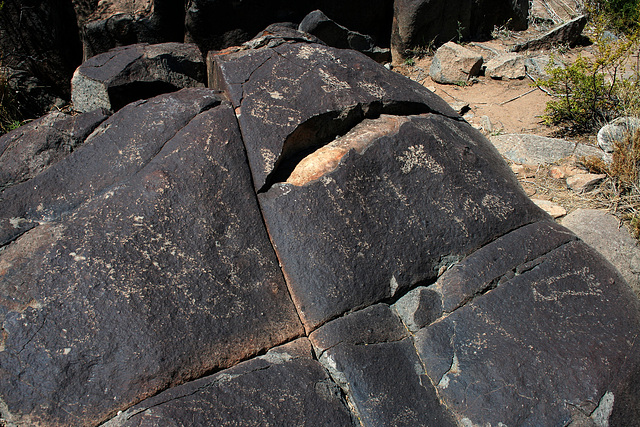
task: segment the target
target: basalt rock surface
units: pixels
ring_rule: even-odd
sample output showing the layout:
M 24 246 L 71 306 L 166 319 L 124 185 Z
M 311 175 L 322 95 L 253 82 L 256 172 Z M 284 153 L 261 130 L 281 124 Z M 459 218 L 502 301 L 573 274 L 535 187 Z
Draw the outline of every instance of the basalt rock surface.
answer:
M 10 426 L 109 425 L 382 425 L 415 426 L 629 424 L 639 416 L 640 349 L 635 338 L 640 327 L 640 302 L 611 265 L 569 231 L 555 223 L 528 199 L 492 145 L 428 90 L 389 71 L 363 55 L 314 43 L 292 30 L 285 35 L 265 34 L 241 47 L 208 56 L 210 89 L 190 88 L 131 103 L 102 122 L 75 150 L 35 175 L 0 192 L 1 247 L 0 268 L 0 419 Z
M 193 44 L 173 43 L 163 43 L 154 45 L 140 44 L 116 48 L 85 61 L 75 72 L 72 81 L 72 100 L 77 111 L 86 112 L 99 108 L 115 111 L 134 101 L 188 87 L 203 87 L 205 79 L 205 67 L 203 59 L 197 47 Z

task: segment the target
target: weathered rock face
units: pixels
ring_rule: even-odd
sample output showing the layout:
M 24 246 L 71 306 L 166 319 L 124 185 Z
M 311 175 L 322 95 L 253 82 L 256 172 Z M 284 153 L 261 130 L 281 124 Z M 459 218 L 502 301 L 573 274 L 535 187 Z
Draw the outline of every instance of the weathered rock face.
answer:
M 69 116 L 59 112 L 54 112 L 21 127 L 0 137 L 0 189 L 19 183 L 34 177 L 52 164 L 67 156 L 80 144 L 84 141 L 97 126 L 108 117 L 108 113 L 99 109 L 89 113 L 76 116 Z
M 0 325 L 0 419 L 9 425 L 311 425 L 568 425 L 572 422 L 626 425 L 639 413 L 640 352 L 634 339 L 640 326 L 640 303 L 611 265 L 530 202 L 491 144 L 429 91 L 397 76 L 360 54 L 309 42 L 291 29 L 286 37 L 269 33 L 240 48 L 210 56 L 210 80 L 226 92 L 192 88 L 129 104 L 101 123 L 79 147 L 34 177 L 0 191 Z
M 544 217 L 517 188 L 495 152 L 477 135 L 469 131 L 468 126 L 438 115 L 431 114 L 424 116 L 398 117 L 396 127 L 389 132 L 371 139 L 361 155 L 351 151 L 341 159 L 339 168 L 306 185 L 277 184 L 260 196 L 266 222 L 305 326 L 310 330 L 343 313 L 402 293 L 416 284 L 434 280 L 439 270 L 489 241 L 496 235 Z
M 443 101 L 420 85 L 378 66 L 363 54 L 323 46 L 301 43 L 289 43 L 284 39 L 274 39 L 269 45 L 274 47 L 245 48 L 234 52 L 210 53 L 207 60 L 210 71 L 209 87 L 226 91 L 236 110 L 251 164 L 256 189 L 272 185 L 286 167 L 285 163 L 305 151 L 322 146 L 338 135 L 343 134 L 365 118 L 374 118 L 382 113 L 397 114 L 415 114 L 433 112 L 451 117 L 457 117 L 456 113 Z
M 487 61 L 485 74 L 495 79 L 520 79 L 524 78 L 526 73 L 525 58 L 516 54 L 510 53 L 511 54 L 500 55 Z
M 205 79 L 205 64 L 198 49 L 194 44 L 164 43 L 155 45 L 140 44 L 117 48 L 94 57 L 83 63 L 75 72 L 72 81 L 72 101 L 76 110 L 86 112 L 99 108 L 115 111 L 134 101 L 188 87 L 203 87 Z
M 494 26 L 508 24 L 514 29 L 526 29 L 529 9 L 529 2 L 525 0 L 493 1 L 482 1 L 460 0 L 455 1 L 427 0 L 395 0 L 394 5 L 394 14 L 392 27 L 391 50 L 394 61 L 400 61 L 406 56 L 406 52 L 414 48 L 433 43 L 439 45 L 451 40 L 466 39 L 472 38 L 477 40 L 488 38 Z
M 625 227 L 621 227 L 617 218 L 611 214 L 596 209 L 577 209 L 562 219 L 562 225 L 568 228 L 584 241 L 596 249 L 615 266 L 636 294 L 640 296 L 640 249 L 637 242 Z
M 172 389 L 144 401 L 116 417 L 104 426 L 109 427 L 150 425 L 230 425 L 241 424 L 245 426 L 283 425 L 314 426 L 320 425 L 335 426 L 352 426 L 352 416 L 343 401 L 339 387 L 334 383 L 320 363 L 314 359 L 310 342 L 305 337 L 274 349 L 263 355 L 211 376 L 203 378 Z
M 512 47 L 512 51 L 517 52 L 528 50 L 549 48 L 558 44 L 567 44 L 572 45 L 578 40 L 587 22 L 587 15 L 582 15 L 553 29 L 539 37 L 517 44 Z
M 182 42 L 184 38 L 184 22 L 185 12 L 183 3 L 170 0 L 134 0 L 128 1 L 116 0 L 109 2 L 101 2 L 96 6 L 86 6 L 76 5 L 76 11 L 82 31 L 83 50 L 85 60 L 119 46 L 143 43 L 157 44 L 167 42 Z
M 23 236 L 2 255 L 3 329 L 0 386 L 6 420 L 46 425 L 95 424 L 138 401 L 161 390 L 219 368 L 228 367 L 249 356 L 300 335 L 301 328 L 265 232 L 252 189 L 239 132 L 231 108 L 215 104 L 220 102 L 210 90 L 193 90 L 148 102 L 163 103 L 168 116 L 148 113 L 155 129 L 167 128 L 178 112 L 187 117 L 174 125 L 148 151 L 142 150 L 139 128 L 116 123 L 125 117 L 135 115 L 139 124 L 144 123 L 144 104 L 134 105 L 139 114 L 124 109 L 106 122 L 100 136 L 92 138 L 70 156 L 48 169 L 55 176 L 72 179 L 66 171 L 84 154 L 102 160 L 121 152 L 110 166 L 117 170 L 107 184 L 96 170 L 84 168 L 83 185 L 96 191 L 77 204 L 62 218 L 41 224 Z M 12 216 L 3 209 L 2 218 Z M 100 138 L 113 141 L 101 144 Z

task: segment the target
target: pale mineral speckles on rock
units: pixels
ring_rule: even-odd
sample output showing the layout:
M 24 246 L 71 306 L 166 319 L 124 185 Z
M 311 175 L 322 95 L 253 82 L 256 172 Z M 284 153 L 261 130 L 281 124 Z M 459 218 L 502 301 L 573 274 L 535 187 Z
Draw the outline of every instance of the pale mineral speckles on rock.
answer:
M 442 174 L 444 171 L 443 167 L 425 151 L 423 145 L 419 145 L 415 146 L 411 146 L 395 159 L 403 163 L 400 170 L 405 174 L 410 173 L 414 168 L 419 167 L 426 168 L 431 172 L 437 174 Z

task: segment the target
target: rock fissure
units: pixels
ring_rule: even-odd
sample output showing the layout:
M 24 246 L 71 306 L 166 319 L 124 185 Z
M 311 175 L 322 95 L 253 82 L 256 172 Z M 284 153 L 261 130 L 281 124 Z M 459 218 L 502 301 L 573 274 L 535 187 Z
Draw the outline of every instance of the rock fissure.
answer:
M 251 71 L 251 72 L 243 82 L 237 83 L 230 83 L 233 84 L 240 84 L 241 86 L 241 94 L 240 98 L 238 102 L 238 108 L 241 108 L 245 95 L 245 87 L 244 87 L 251 79 L 254 74 L 255 73 L 260 70 L 263 66 L 271 60 L 272 60 L 272 56 L 269 56 L 261 63 Z
M 400 126 L 412 116 L 427 114 L 438 114 L 424 104 L 409 102 L 389 102 L 376 101 L 368 103 L 359 103 L 337 111 L 331 111 L 314 116 L 302 123 L 291 133 L 285 139 L 280 153 L 258 193 L 264 193 L 277 183 L 288 182 L 293 172 L 304 162 L 309 163 L 303 167 L 308 171 L 301 171 L 292 180 L 295 185 L 299 186 L 316 179 L 336 168 L 341 158 L 353 148 L 360 153 L 364 152 L 368 146 L 383 137 L 397 132 Z M 316 154 L 320 149 L 329 147 L 323 155 Z M 383 130 L 374 127 L 382 122 Z M 405 121 L 399 117 L 406 117 Z M 398 120 L 394 125 L 393 120 Z
M 205 391 L 211 388 L 239 377 L 245 376 L 257 372 L 267 370 L 273 366 L 269 365 L 238 374 L 234 374 L 230 375 L 220 374 L 220 377 L 214 379 L 209 383 L 199 387 L 196 389 L 187 393 L 165 399 L 160 399 L 152 404 L 135 410 L 128 414 L 124 412 L 121 414 L 116 416 L 116 418 L 120 416 L 126 421 L 127 421 L 156 407 L 174 401 L 186 398 Z M 157 396 L 163 392 L 172 388 L 172 386 L 154 395 Z M 193 381 L 200 379 L 205 377 L 199 377 Z M 108 424 L 109 420 L 105 424 L 108 425 Z
M 253 192 L 255 202 L 259 212 L 263 228 L 266 232 L 267 236 L 269 239 L 269 243 L 278 260 L 278 268 L 286 286 L 288 297 L 295 309 L 296 315 L 300 324 L 304 326 L 301 314 L 297 304 L 295 304 L 291 287 L 281 263 L 280 257 L 268 228 L 266 220 L 258 198 L 258 194 L 254 191 Z M 251 171 L 252 167 L 248 155 L 242 128 L 239 123 L 237 114 L 233 115 L 240 132 L 245 164 L 247 168 Z M 249 174 L 253 187 L 251 188 L 257 188 L 254 181 L 254 173 Z

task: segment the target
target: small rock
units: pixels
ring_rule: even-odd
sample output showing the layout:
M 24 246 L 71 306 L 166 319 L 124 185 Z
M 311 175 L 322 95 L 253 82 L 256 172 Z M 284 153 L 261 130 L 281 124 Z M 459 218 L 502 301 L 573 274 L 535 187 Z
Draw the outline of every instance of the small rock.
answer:
M 582 32 L 587 21 L 587 15 L 583 15 L 555 28 L 541 36 L 525 42 L 519 43 L 511 48 L 511 52 L 518 52 L 528 50 L 549 48 L 559 44 L 571 44 L 575 43 Z
M 463 115 L 469 111 L 470 111 L 470 108 L 469 103 L 467 103 L 463 101 L 456 101 L 449 104 L 455 111 L 461 115 Z
M 574 191 L 578 193 L 582 193 L 590 191 L 599 183 L 606 178 L 606 174 L 597 174 L 581 173 L 567 178 L 567 186 Z
M 549 172 L 549 174 L 552 178 L 557 179 L 562 179 L 566 177 L 565 172 L 562 167 L 552 167 Z
M 511 168 L 515 175 L 523 175 L 525 171 L 525 167 L 523 165 L 517 164 L 516 165 L 515 163 L 510 165 Z
M 514 53 L 509 53 L 507 54 L 498 56 L 491 59 L 487 62 L 486 67 L 485 75 L 489 76 L 494 79 L 524 79 L 526 71 L 524 58 Z
M 485 115 L 481 117 L 481 123 L 482 131 L 486 134 L 491 133 L 493 130 L 493 126 L 489 117 Z
M 640 296 L 640 249 L 637 241 L 633 238 L 625 227 L 621 227 L 617 218 L 605 211 L 592 209 L 578 209 L 562 219 L 562 225 L 568 228 L 586 243 L 592 246 L 616 267 L 638 296 Z
M 640 119 L 635 117 L 619 117 L 604 126 L 598 131 L 597 138 L 598 146 L 608 153 L 612 153 L 615 148 L 616 142 L 623 142 L 625 138 L 630 136 L 640 128 Z
M 565 209 L 561 206 L 547 200 L 537 199 L 531 199 L 535 204 L 546 212 L 554 218 L 558 218 L 563 216 L 567 213 Z
M 429 73 L 432 78 L 435 82 L 446 84 L 455 84 L 464 83 L 468 81 L 470 77 L 476 76 L 479 74 L 483 59 L 480 55 L 453 42 L 446 43 L 437 50 L 432 62 Z

